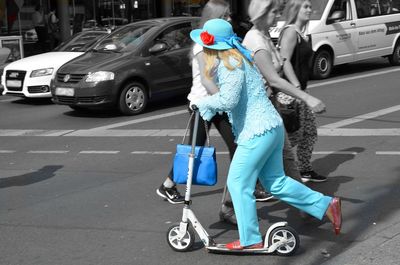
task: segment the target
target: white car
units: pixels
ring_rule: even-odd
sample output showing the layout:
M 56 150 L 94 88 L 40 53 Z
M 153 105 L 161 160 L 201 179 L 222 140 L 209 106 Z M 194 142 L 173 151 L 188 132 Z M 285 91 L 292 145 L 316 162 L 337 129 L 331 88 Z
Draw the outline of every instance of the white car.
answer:
M 31 98 L 51 98 L 50 84 L 58 69 L 63 65 L 73 59 L 81 55 L 86 51 L 99 39 L 108 34 L 106 31 L 85 31 L 74 35 L 71 39 L 55 48 L 53 51 L 28 57 L 12 62 L 5 67 L 1 78 L 1 82 L 4 87 L 3 95 L 9 95 L 26 97 Z

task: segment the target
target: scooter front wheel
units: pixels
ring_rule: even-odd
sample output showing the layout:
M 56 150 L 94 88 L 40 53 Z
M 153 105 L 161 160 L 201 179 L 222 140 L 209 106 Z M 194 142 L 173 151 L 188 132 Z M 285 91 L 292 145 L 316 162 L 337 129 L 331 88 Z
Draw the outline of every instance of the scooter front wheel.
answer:
M 167 234 L 167 241 L 170 247 L 174 250 L 180 252 L 184 252 L 191 248 L 194 243 L 195 239 L 195 234 L 192 228 L 189 225 L 186 232 L 183 237 L 179 240 L 179 234 L 180 224 L 178 223 L 173 225 L 168 229 Z
M 292 227 L 288 226 L 284 226 L 282 227 L 278 227 L 273 230 L 272 231 L 269 236 L 268 241 L 269 239 L 269 246 L 270 246 L 275 243 L 282 243 L 276 250 L 277 255 L 284 256 L 290 256 L 294 254 L 297 250 L 300 244 L 300 240 L 298 235 L 297 233 Z

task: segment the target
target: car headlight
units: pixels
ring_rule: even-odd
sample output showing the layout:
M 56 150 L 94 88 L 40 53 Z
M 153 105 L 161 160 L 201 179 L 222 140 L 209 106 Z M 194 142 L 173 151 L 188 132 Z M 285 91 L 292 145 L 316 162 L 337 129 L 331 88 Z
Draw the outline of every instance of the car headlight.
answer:
M 103 81 L 114 80 L 114 74 L 113 72 L 103 71 L 97 71 L 99 72 L 89 73 L 85 81 L 88 82 L 98 82 Z
M 33 70 L 30 75 L 30 77 L 38 77 L 43 76 L 50 75 L 52 74 L 54 69 L 52 68 L 45 68 L 43 69 Z

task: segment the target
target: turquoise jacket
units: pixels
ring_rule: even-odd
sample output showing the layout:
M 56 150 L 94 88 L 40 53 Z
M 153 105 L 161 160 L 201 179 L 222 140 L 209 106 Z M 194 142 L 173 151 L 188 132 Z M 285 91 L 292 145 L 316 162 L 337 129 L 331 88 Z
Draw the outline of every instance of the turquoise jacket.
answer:
M 240 67 L 235 59 L 231 58 L 230 61 L 232 65 L 237 67 L 231 71 L 225 67 L 222 61 L 219 62 L 216 74 L 216 81 L 220 91 L 214 95 L 205 97 L 195 102 L 204 120 L 210 120 L 218 112 L 227 112 L 235 137 L 235 142 L 240 143 L 262 134 L 269 130 L 278 126 L 282 126 L 282 119 L 268 98 L 262 77 L 257 68 L 245 60 Z

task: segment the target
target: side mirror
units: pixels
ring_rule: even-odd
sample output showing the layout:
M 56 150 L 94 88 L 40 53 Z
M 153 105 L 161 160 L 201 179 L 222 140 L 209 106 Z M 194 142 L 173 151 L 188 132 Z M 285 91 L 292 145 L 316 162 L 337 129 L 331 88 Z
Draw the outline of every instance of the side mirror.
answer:
M 330 24 L 341 21 L 341 20 L 345 19 L 345 11 L 334 11 L 332 15 L 331 16 L 327 18 L 327 24 Z
M 117 48 L 118 47 L 114 44 L 107 44 L 104 48 L 107 50 L 116 50 Z
M 163 43 L 157 43 L 154 45 L 150 48 L 149 47 L 149 52 L 152 54 L 162 52 L 167 50 L 168 48 L 167 44 Z

